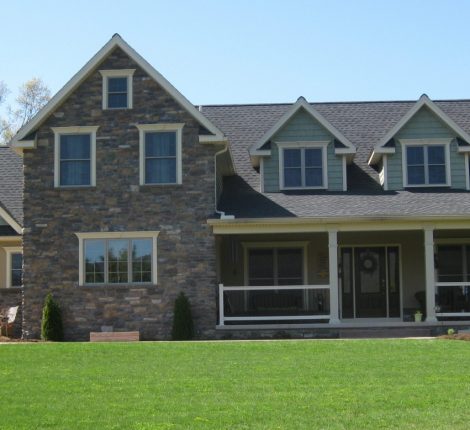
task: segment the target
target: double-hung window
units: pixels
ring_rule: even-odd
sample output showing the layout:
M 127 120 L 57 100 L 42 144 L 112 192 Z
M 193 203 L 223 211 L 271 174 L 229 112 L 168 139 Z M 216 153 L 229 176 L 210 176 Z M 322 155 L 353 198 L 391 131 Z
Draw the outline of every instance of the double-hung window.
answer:
M 103 109 L 131 109 L 133 104 L 133 74 L 136 69 L 124 69 L 122 70 L 100 70 L 103 79 L 102 86 L 103 89 L 102 94 L 103 103 L 102 104 Z
M 156 284 L 156 239 L 158 232 L 130 232 L 128 233 L 76 233 L 80 241 L 80 285 L 146 284 Z
M 140 185 L 157 185 L 182 184 L 182 129 L 184 124 L 148 124 L 146 125 L 138 125 L 140 136 Z
M 413 144 L 405 143 L 404 150 L 404 168 L 405 186 L 445 186 L 450 185 L 449 180 L 450 173 L 449 158 L 449 149 L 448 144 Z
M 95 162 L 96 142 L 96 132 L 99 126 L 91 126 L 89 127 L 61 127 L 53 128 L 55 135 L 55 172 L 54 181 L 56 187 L 71 187 L 96 186 L 96 166 Z
M 280 167 L 281 189 L 299 189 L 303 188 L 310 189 L 318 188 L 321 189 L 327 187 L 326 170 L 326 145 L 302 146 L 288 144 L 284 145 L 280 144 Z
M 19 287 L 23 286 L 23 256 L 22 251 L 20 247 L 11 247 L 13 248 L 6 247 L 5 249 L 7 257 L 6 284 L 7 287 Z

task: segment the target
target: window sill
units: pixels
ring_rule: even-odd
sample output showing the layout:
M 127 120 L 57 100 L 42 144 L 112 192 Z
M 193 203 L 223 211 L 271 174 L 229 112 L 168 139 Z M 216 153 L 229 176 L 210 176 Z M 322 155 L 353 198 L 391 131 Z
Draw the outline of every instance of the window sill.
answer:
M 95 290 L 104 290 L 127 289 L 157 289 L 159 284 L 102 284 L 86 285 L 82 285 L 76 284 L 76 288 L 80 289 Z
M 90 185 L 84 185 L 82 186 L 78 185 L 74 185 L 72 186 L 55 186 L 54 188 L 57 190 L 63 191 L 72 190 L 81 190 L 96 189 L 96 186 Z
M 125 110 L 130 110 L 133 108 L 127 107 L 108 107 L 103 109 L 104 111 L 108 111 Z
M 161 183 L 156 184 L 140 184 L 140 187 L 143 188 L 162 187 L 180 187 L 184 184 L 180 183 Z
M 440 188 L 451 187 L 451 185 L 449 184 L 407 184 L 403 186 L 405 187 L 403 188 Z

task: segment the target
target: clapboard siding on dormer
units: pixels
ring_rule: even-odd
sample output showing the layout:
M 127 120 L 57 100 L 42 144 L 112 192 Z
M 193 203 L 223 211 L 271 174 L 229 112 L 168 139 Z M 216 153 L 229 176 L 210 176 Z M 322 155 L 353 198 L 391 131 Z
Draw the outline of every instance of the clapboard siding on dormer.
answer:
M 265 157 L 263 165 L 264 192 L 279 192 L 280 188 L 279 169 L 279 149 L 274 142 L 315 142 L 328 141 L 327 154 L 328 189 L 331 191 L 342 191 L 343 187 L 343 180 L 342 159 L 334 153 L 333 137 L 326 129 L 304 110 L 300 110 L 280 129 L 272 139 L 271 150 L 271 156 Z
M 451 143 L 450 150 L 451 188 L 461 189 L 466 187 L 465 170 L 465 157 L 458 153 L 458 147 L 455 139 L 455 133 L 439 118 L 427 108 L 423 107 L 395 136 L 396 145 L 394 154 L 390 154 L 387 161 L 388 171 L 388 190 L 403 190 L 402 147 L 400 143 L 400 139 L 434 139 L 438 138 L 449 139 L 453 139 Z

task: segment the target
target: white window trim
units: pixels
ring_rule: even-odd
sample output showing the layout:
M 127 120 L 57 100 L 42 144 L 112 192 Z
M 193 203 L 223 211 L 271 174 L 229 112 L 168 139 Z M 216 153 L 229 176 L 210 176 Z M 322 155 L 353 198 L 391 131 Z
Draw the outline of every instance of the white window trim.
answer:
M 451 186 L 451 178 L 450 155 L 450 145 L 453 138 L 448 138 L 444 139 L 440 138 L 430 138 L 426 139 L 399 139 L 402 149 L 402 168 L 403 186 L 407 188 L 440 187 Z M 409 146 L 431 146 L 434 145 L 440 145 L 445 147 L 445 156 L 446 178 L 446 183 L 442 184 L 408 184 L 407 169 L 407 153 L 406 148 Z M 429 165 L 424 165 L 426 169 Z
M 313 189 L 311 190 L 328 189 L 327 157 L 327 148 L 330 141 L 306 141 L 304 142 L 301 141 L 297 142 L 273 142 L 278 146 L 279 160 L 279 178 L 280 190 L 306 190 Z M 304 149 L 315 148 L 322 148 L 322 160 L 323 182 L 323 186 L 312 186 L 308 187 L 304 186 L 298 187 L 286 187 L 284 184 L 284 149 Z M 306 174 L 305 173 L 304 169 L 302 169 L 302 175 Z M 304 183 L 304 177 L 302 181 Z
M 157 238 L 160 232 L 158 231 L 137 231 L 132 232 L 76 232 L 75 234 L 79 240 L 79 286 L 98 285 L 96 284 L 86 284 L 84 281 L 84 272 L 85 268 L 84 261 L 84 240 L 95 239 L 109 240 L 110 239 L 152 239 L 152 284 L 157 285 L 158 278 L 157 273 Z M 124 285 L 146 285 L 142 283 L 134 283 L 130 282 L 126 284 L 98 284 L 101 286 L 107 286 L 111 285 L 115 286 Z
M 52 127 L 54 134 L 54 186 L 57 188 L 77 188 L 96 187 L 96 134 L 99 126 L 75 126 L 73 127 Z M 91 137 L 90 142 L 90 164 L 91 162 L 90 171 L 90 185 L 60 185 L 60 136 L 69 134 L 90 134 Z
M 140 185 L 151 186 L 159 186 L 178 185 L 182 184 L 182 130 L 185 124 L 183 123 L 164 123 L 160 124 L 137 124 L 136 126 L 139 131 L 139 162 L 140 166 L 139 171 L 139 181 Z M 162 132 L 165 131 L 171 131 L 176 133 L 176 183 L 165 183 L 147 184 L 145 181 L 145 132 Z
M 12 267 L 12 254 L 20 253 L 22 255 L 23 251 L 22 247 L 4 247 L 4 250 L 6 254 L 6 268 L 5 272 L 6 272 L 5 284 L 6 288 L 19 288 L 17 287 L 13 287 L 12 284 L 12 279 L 11 275 Z
M 470 190 L 470 168 L 469 159 L 470 161 L 469 154 L 467 153 L 465 153 L 465 170 L 466 188 L 468 190 Z
M 118 69 L 116 70 L 101 70 L 99 71 L 102 76 L 102 109 L 105 110 L 133 109 L 133 75 L 136 69 Z M 127 107 L 111 108 L 108 107 L 108 77 L 117 78 L 127 78 Z

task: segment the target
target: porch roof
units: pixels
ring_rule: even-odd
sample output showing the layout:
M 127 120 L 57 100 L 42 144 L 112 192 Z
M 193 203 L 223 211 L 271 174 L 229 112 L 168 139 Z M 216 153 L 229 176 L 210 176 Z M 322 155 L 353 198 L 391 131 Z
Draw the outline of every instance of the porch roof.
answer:
M 302 192 L 266 193 L 261 194 L 248 185 L 241 177 L 225 177 L 224 190 L 219 206 L 222 211 L 238 218 L 276 218 L 285 217 L 308 218 L 343 217 L 359 218 L 370 217 L 391 217 L 404 216 L 419 217 L 440 216 L 444 217 L 470 215 L 470 193 L 465 191 L 454 191 L 446 189 L 434 189 L 430 190 L 420 189 L 384 192 L 380 191 L 337 193 L 317 191 Z

